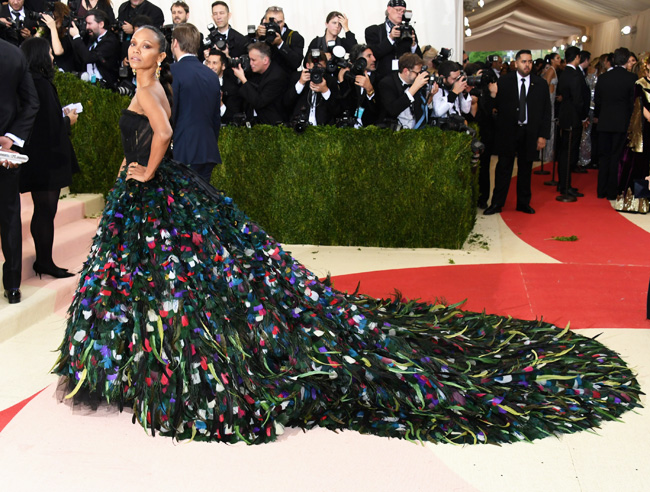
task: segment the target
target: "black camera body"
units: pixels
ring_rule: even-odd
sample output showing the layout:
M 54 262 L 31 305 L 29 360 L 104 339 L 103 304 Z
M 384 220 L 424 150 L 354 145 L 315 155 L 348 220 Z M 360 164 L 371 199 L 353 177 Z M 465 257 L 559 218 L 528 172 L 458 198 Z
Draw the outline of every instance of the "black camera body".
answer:
M 292 119 L 289 123 L 289 126 L 294 129 L 297 134 L 303 134 L 309 126 L 309 108 L 303 106 L 299 112 Z
M 250 71 L 251 66 L 250 65 L 250 59 L 248 55 L 243 55 L 239 57 L 229 58 L 229 66 L 232 68 L 241 66 L 244 71 Z
M 482 91 L 489 86 L 490 83 L 494 83 L 498 82 L 498 78 L 492 69 L 488 68 L 483 70 L 482 75 L 475 75 L 467 77 L 467 85 L 474 87 L 470 92 L 471 95 L 476 96 L 480 96 Z
M 472 155 L 471 163 L 473 168 L 477 168 L 480 160 L 480 156 L 485 149 L 485 145 L 478 139 L 476 130 L 466 125 L 465 120 L 462 116 L 455 114 L 451 114 L 446 118 L 435 118 L 430 121 L 430 125 L 439 127 L 444 131 L 453 131 L 461 133 L 466 133 L 472 137 L 470 148 Z
M 308 71 L 310 75 L 310 81 L 317 85 L 322 83 L 325 75 L 326 69 L 323 68 L 318 66 L 314 66 L 313 68 L 308 70 Z
M 407 9 L 404 13 L 402 23 L 397 27 L 400 32 L 400 41 L 405 40 L 409 40 L 412 44 L 412 42 L 415 37 L 415 32 L 414 28 L 410 24 L 412 17 L 412 11 Z
M 354 83 L 355 77 L 361 75 L 366 75 L 367 61 L 364 57 L 360 57 L 353 62 L 347 62 L 345 66 L 350 68 L 350 70 L 344 74 L 344 79 Z
M 439 53 L 436 58 L 435 57 L 432 61 L 433 66 L 437 68 L 442 62 L 447 61 L 449 60 L 452 54 L 452 49 L 444 47 L 440 49 Z
M 225 51 L 228 46 L 228 42 L 226 36 L 218 31 L 217 27 L 211 23 L 207 27 L 209 32 L 207 36 L 204 40 L 203 45 L 204 49 L 208 49 L 215 48 L 221 51 Z
M 281 36 L 281 29 L 278 23 L 276 22 L 274 17 L 271 17 L 267 23 L 261 24 L 266 28 L 266 32 L 265 36 L 261 37 L 260 40 L 269 43 L 267 44 L 272 44 L 275 39 L 276 34 Z

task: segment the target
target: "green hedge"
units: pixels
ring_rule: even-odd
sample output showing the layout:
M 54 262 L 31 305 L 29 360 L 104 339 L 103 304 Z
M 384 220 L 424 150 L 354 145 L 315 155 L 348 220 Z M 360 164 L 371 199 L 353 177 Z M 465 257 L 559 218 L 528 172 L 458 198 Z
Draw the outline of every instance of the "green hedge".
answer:
M 395 132 L 374 127 L 356 130 L 331 127 L 310 127 L 302 136 L 285 127 L 256 126 L 251 129 L 230 127 L 223 128 L 220 135 L 220 147 L 224 164 L 213 172 L 213 184 L 231 196 L 246 213 L 279 240 L 288 243 L 398 247 L 427 247 L 460 248 L 472 229 L 476 215 L 477 178 L 471 167 L 468 135 L 431 129 Z M 128 105 L 128 100 L 67 75 L 56 78 L 62 103 L 82 101 L 85 112 L 73 129 L 73 142 L 84 174 L 74 180 L 72 192 L 107 192 L 114 181 L 122 156 L 117 123 L 120 110 Z

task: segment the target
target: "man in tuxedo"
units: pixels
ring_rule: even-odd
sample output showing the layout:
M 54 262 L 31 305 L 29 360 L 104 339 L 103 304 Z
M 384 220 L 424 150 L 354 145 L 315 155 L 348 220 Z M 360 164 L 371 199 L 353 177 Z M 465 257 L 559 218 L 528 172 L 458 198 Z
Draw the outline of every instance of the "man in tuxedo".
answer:
M 271 47 L 266 43 L 259 42 L 249 45 L 248 50 L 252 74 L 246 75 L 241 65 L 233 67 L 234 74 L 242 83 L 239 92 L 247 109 L 247 117 L 261 124 L 268 124 L 272 125 L 281 124 L 286 120 L 282 102 L 284 93 L 287 89 L 287 77 L 284 71 L 272 60 Z
M 436 93 L 433 99 L 433 106 L 434 116 L 441 118 L 447 118 L 451 115 L 465 116 L 470 113 L 472 102 L 466 76 L 460 72 L 462 68 L 457 62 L 448 60 L 441 63 L 438 69 L 438 74 L 444 81 L 443 85 Z
M 625 66 L 630 56 L 630 51 L 622 47 L 615 50 L 613 60 L 614 68 L 600 75 L 596 84 L 594 102 L 594 121 L 598 123 L 599 167 L 597 194 L 598 198 L 616 199 L 618 186 L 618 164 L 623 152 L 626 140 L 628 126 L 632 113 L 634 101 L 634 90 L 637 76 L 633 73 L 626 70 Z
M 76 25 L 70 26 L 70 34 L 73 38 L 72 45 L 74 50 L 90 77 L 94 75 L 97 80 L 103 79 L 112 87 L 117 81 L 120 59 L 120 47 L 119 40 L 115 34 L 107 29 L 107 15 L 99 9 L 92 9 L 87 13 L 86 23 L 89 34 L 88 44 L 85 44 Z
M 516 54 L 515 63 L 516 70 L 499 78 L 496 98 L 497 120 L 495 147 L 499 157 L 495 172 L 495 184 L 491 204 L 484 212 L 484 216 L 501 212 L 506 200 L 516 156 L 518 169 L 517 178 L 517 201 L 516 210 L 533 215 L 536 211 L 530 206 L 532 162 L 546 145 L 546 140 L 550 137 L 551 123 L 550 97 L 548 85 L 544 79 L 531 73 L 533 62 L 530 50 L 521 50 Z
M 211 70 L 199 61 L 196 54 L 199 48 L 200 38 L 198 29 L 193 24 L 185 23 L 176 27 L 172 34 L 172 50 L 176 63 L 171 64 L 173 97 L 172 120 L 174 129 L 173 146 L 174 159 L 189 165 L 204 179 L 209 183 L 214 165 L 221 163 L 218 141 L 220 126 L 220 88 L 219 77 Z
M 247 54 L 247 47 L 251 40 L 237 31 L 229 24 L 231 16 L 232 15 L 226 2 L 218 0 L 212 3 L 212 18 L 219 36 L 223 38 L 226 42 L 226 46 L 224 51 L 228 57 L 238 57 Z
M 235 115 L 242 112 L 242 100 L 238 93 L 240 84 L 239 80 L 234 75 L 232 70 L 226 70 L 228 63 L 228 58 L 224 52 L 215 49 L 211 49 L 205 62 L 206 66 L 216 73 L 219 78 L 221 90 L 221 100 L 220 105 L 221 123 L 225 125 L 232 123 L 233 119 Z
M 160 8 L 147 0 L 127 0 L 121 4 L 118 10 L 118 21 L 125 34 L 130 38 L 134 31 L 131 21 L 133 17 L 141 15 L 149 17 L 152 21 L 154 27 L 160 28 L 164 23 L 164 14 Z
M 287 90 L 284 96 L 284 104 L 289 116 L 289 122 L 304 118 L 313 126 L 329 124 L 336 113 L 336 104 L 330 86 L 336 83 L 325 70 L 327 59 L 325 53 L 318 50 L 310 50 L 305 57 L 305 69 L 300 72 L 296 72 L 290 77 Z M 315 68 L 320 75 L 319 80 L 312 80 L 312 72 Z
M 488 55 L 486 62 L 487 67 L 485 68 L 492 70 L 495 74 L 498 79 L 501 74 L 501 70 L 503 66 L 503 61 L 501 56 L 497 54 Z
M 586 77 L 588 73 L 588 68 L 591 62 L 591 55 L 590 51 L 582 50 L 579 55 L 580 57 L 580 61 L 578 66 L 580 70 L 584 77 Z
M 431 97 L 431 93 L 427 91 L 429 76 L 428 72 L 422 70 L 424 61 L 417 55 L 408 53 L 401 56 L 399 60 L 399 72 L 388 75 L 380 81 L 378 89 L 383 118 L 398 119 L 398 128 L 417 129 L 424 127 L 428 121 L 429 104 Z
M 16 46 L 20 46 L 24 40 L 34 35 L 38 26 L 38 20 L 31 17 L 36 13 L 25 8 L 24 4 L 24 0 L 9 0 L 8 4 L 3 4 L 0 8 L 0 38 L 5 40 Z
M 257 27 L 256 36 L 256 40 L 263 40 L 271 47 L 271 59 L 274 64 L 281 69 L 289 76 L 301 66 L 303 60 L 304 44 L 304 38 L 296 31 L 291 30 L 286 24 L 283 9 L 280 7 L 269 7 L 266 11 L 261 25 Z M 270 23 L 272 18 L 280 29 L 280 33 L 276 33 L 271 36 L 267 35 L 267 30 L 264 24 Z
M 25 59 L 20 49 L 0 39 L 0 74 L 0 95 L 0 147 L 5 152 L 22 148 L 29 136 L 39 108 L 39 99 Z M 19 290 L 22 270 L 22 232 L 19 187 L 19 168 L 14 164 L 0 160 L 0 234 L 2 249 L 5 259 L 3 270 L 4 295 L 11 304 L 20 302 L 21 294 Z
M 365 31 L 365 36 L 366 42 L 372 50 L 377 61 L 376 77 L 378 81 L 391 73 L 399 70 L 398 65 L 398 61 L 401 56 L 406 53 L 412 53 L 422 57 L 422 53 L 418 44 L 416 34 L 411 38 L 402 38 L 402 32 L 400 28 L 406 8 L 406 2 L 403 0 L 389 0 L 387 5 L 385 21 L 381 24 L 367 27 Z
M 366 66 L 365 73 L 352 76 L 349 68 L 339 69 L 337 86 L 334 90 L 340 113 L 348 115 L 356 121 L 355 127 L 362 127 L 376 124 L 379 120 L 381 109 L 375 92 L 376 78 L 376 61 L 373 51 L 368 45 L 358 44 L 352 48 L 349 59 L 352 64 L 361 58 L 365 58 Z
M 589 90 L 582 72 L 579 66 L 580 60 L 580 49 L 572 46 L 567 49 L 565 53 L 566 67 L 560 75 L 556 93 L 562 98 L 559 105 L 558 118 L 560 133 L 558 168 L 558 189 L 564 198 L 560 201 L 576 201 L 572 198 L 585 196 L 575 188 L 571 187 L 571 171 L 577 169 L 578 163 L 582 130 L 588 123 L 588 116 L 590 100 L 589 95 Z

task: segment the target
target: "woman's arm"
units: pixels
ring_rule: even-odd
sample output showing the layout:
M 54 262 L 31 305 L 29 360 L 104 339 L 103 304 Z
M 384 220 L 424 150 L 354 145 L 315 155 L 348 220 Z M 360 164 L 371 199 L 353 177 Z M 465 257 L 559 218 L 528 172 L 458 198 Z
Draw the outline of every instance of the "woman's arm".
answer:
M 52 50 L 55 56 L 60 56 L 64 54 L 64 49 L 61 42 L 59 37 L 58 32 L 54 18 L 50 15 L 45 13 L 41 15 L 43 21 L 44 21 L 50 32 L 52 48 Z
M 127 179 L 135 179 L 142 182 L 150 180 L 154 175 L 167 151 L 172 135 L 172 130 L 167 112 L 161 101 L 160 97 L 165 97 L 161 86 L 159 89 L 162 96 L 156 94 L 155 89 L 151 87 L 138 89 L 137 97 L 137 102 L 142 108 L 144 113 L 147 117 L 152 128 L 153 134 L 149 159 L 147 167 L 131 164 L 129 167 L 129 174 Z
M 546 80 L 549 87 L 549 91 L 552 95 L 555 91 L 555 85 L 551 83 L 552 79 L 554 78 L 555 72 L 554 68 L 550 65 L 544 73 L 544 79 Z

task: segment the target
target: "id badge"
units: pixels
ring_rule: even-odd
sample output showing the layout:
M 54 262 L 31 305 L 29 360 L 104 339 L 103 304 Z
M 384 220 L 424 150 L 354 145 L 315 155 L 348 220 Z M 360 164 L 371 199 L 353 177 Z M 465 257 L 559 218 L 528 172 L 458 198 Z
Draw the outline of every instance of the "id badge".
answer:
M 355 117 L 360 120 L 362 117 L 365 110 L 365 108 L 359 107 L 358 107 L 355 113 Z
M 392 71 L 398 71 L 399 69 L 398 65 L 398 61 L 397 59 L 393 59 L 392 62 Z

